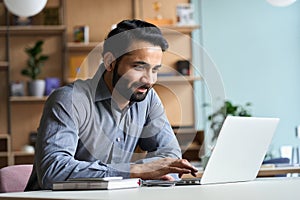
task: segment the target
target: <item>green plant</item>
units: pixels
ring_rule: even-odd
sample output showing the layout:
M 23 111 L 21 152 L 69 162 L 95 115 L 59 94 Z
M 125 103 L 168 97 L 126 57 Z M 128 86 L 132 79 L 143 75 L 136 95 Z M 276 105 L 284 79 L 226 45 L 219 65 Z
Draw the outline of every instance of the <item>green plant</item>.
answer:
M 238 116 L 251 117 L 251 112 L 249 108 L 249 107 L 253 105 L 249 102 L 247 102 L 244 106 L 240 105 L 234 105 L 229 101 L 227 100 L 223 103 L 225 104 L 212 114 L 208 116 L 208 120 L 211 121 L 210 127 L 213 131 L 213 135 L 212 140 L 213 142 L 218 136 L 226 116 L 230 115 L 233 116 Z
M 43 49 L 42 48 L 44 42 L 42 40 L 38 40 L 33 47 L 29 47 L 25 48 L 25 51 L 29 58 L 28 57 L 27 63 L 27 67 L 22 70 L 21 73 L 22 75 L 27 76 L 33 80 L 36 80 L 40 74 L 42 70 L 41 70 L 44 64 L 44 63 L 48 58 L 48 56 L 42 54 Z

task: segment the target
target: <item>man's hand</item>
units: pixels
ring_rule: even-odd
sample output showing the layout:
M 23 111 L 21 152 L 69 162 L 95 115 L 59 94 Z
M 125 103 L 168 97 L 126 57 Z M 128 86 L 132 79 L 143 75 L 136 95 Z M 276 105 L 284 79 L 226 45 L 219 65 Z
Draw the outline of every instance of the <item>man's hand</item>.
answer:
M 193 166 L 186 160 L 184 159 L 167 158 L 163 158 L 158 160 L 151 162 L 143 164 L 135 164 L 131 165 L 130 173 L 130 177 L 133 178 L 141 178 L 146 180 L 149 179 L 157 179 L 172 180 L 172 177 L 167 175 L 167 174 L 172 173 L 178 173 L 180 178 L 183 174 L 187 174 L 190 173 L 194 176 L 196 176 L 197 169 Z

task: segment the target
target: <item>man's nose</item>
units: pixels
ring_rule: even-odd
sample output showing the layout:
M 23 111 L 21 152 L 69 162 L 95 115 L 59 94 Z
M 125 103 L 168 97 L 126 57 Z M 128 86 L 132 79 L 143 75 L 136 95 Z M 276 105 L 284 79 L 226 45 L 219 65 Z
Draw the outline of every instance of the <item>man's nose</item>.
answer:
M 141 81 L 146 84 L 148 84 L 152 85 L 156 82 L 157 78 L 157 74 L 156 73 L 152 73 L 152 72 L 147 70 L 144 74 Z

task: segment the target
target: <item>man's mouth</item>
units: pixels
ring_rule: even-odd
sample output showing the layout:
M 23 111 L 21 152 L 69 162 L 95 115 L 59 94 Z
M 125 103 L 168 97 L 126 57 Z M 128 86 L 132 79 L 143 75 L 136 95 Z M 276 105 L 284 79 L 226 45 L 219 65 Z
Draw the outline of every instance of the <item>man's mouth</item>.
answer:
M 148 88 L 149 89 L 151 88 L 148 86 L 142 86 L 138 88 L 135 90 L 139 93 L 143 93 L 147 92 Z

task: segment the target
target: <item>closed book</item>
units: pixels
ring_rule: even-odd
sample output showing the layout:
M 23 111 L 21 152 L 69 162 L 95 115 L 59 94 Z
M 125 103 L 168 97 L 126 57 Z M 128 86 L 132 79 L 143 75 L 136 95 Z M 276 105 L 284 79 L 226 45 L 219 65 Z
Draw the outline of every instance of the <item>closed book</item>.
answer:
M 73 31 L 74 37 L 74 42 L 80 42 L 89 43 L 89 26 L 84 25 L 82 26 L 75 26 Z
M 72 178 L 74 179 L 69 179 L 65 181 L 57 182 L 56 181 L 53 185 L 53 190 L 105 190 L 116 189 L 135 188 L 140 187 L 140 179 L 138 178 L 124 179 L 114 178 L 110 179 L 94 178 Z

